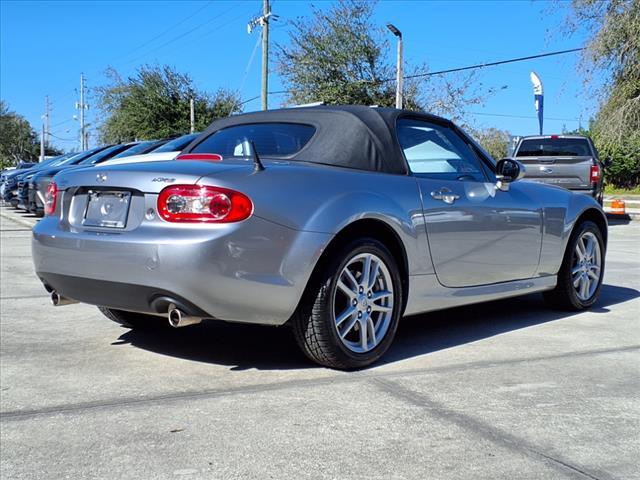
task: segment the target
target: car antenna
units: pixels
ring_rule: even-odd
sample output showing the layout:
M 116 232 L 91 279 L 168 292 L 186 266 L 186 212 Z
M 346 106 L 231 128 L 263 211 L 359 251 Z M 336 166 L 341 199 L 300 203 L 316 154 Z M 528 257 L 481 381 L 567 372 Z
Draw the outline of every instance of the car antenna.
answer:
M 254 172 L 262 171 L 266 169 L 265 168 L 260 159 L 257 150 L 253 141 L 250 142 L 251 146 L 252 157 L 254 164 Z

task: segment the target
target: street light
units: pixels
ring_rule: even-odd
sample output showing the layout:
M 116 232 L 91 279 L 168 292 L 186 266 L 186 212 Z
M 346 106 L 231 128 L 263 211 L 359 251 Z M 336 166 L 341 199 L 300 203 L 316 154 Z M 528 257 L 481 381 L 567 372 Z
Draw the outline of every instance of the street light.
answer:
M 403 75 L 402 71 L 403 59 L 403 43 L 402 34 L 400 30 L 393 25 L 389 23 L 386 27 L 398 38 L 397 49 L 397 56 L 396 79 L 396 108 L 402 109 L 403 101 Z

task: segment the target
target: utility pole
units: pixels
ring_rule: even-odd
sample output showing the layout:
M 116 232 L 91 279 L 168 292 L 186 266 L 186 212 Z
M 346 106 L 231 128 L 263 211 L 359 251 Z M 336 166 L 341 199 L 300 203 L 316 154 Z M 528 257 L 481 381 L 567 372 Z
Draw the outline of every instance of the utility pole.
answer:
M 40 163 L 44 160 L 46 149 L 48 146 L 49 127 L 50 109 L 49 96 L 48 98 L 48 94 L 45 98 L 45 112 L 42 116 L 43 121 L 41 134 L 40 157 Z
M 85 103 L 84 98 L 84 92 L 85 88 L 84 83 L 84 77 L 81 72 L 80 79 L 80 89 L 79 96 L 80 98 L 78 103 L 76 103 L 76 109 L 79 109 L 80 113 L 80 150 L 83 151 L 87 149 L 88 142 L 87 141 L 87 136 L 85 130 L 85 110 L 89 108 Z
M 387 24 L 387 28 L 397 37 L 397 56 L 396 79 L 396 109 L 402 109 L 403 105 L 403 40 L 401 31 L 392 24 Z
M 46 149 L 49 145 L 50 125 L 50 106 L 49 99 L 48 95 L 46 96 L 45 97 L 45 113 L 44 117 L 45 135 L 45 147 Z
M 268 15 L 270 14 L 269 7 L 269 0 L 263 0 L 263 12 L 262 35 L 262 75 L 261 98 L 261 102 L 262 110 L 268 110 L 268 59 L 269 37 L 269 24 Z
M 261 98 L 261 104 L 262 110 L 268 110 L 268 67 L 269 45 L 269 19 L 277 20 L 278 16 L 271 13 L 269 4 L 269 0 L 263 0 L 263 10 L 262 15 L 251 20 L 248 24 L 248 33 L 251 33 L 256 26 L 262 26 L 262 73 Z
M 44 159 L 45 153 L 45 128 L 44 121 L 42 125 L 40 144 L 40 160 L 39 160 L 41 163 Z
M 190 100 L 190 132 L 192 135 L 195 131 L 195 117 L 194 100 L 192 97 Z

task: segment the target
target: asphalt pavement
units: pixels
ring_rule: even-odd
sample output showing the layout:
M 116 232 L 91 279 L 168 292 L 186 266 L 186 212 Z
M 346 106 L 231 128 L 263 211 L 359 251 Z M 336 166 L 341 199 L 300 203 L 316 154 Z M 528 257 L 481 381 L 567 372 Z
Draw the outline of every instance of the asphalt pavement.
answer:
M 176 330 L 130 331 L 107 320 L 94 306 L 74 305 L 54 308 L 32 270 L 29 242 L 34 217 L 0 206 L 1 293 L 0 304 L 0 476 L 4 479 L 250 479 L 559 479 L 640 479 L 640 222 L 612 224 L 602 298 L 592 310 L 577 314 L 551 310 L 535 295 L 402 319 L 395 343 L 382 362 L 366 370 L 350 374 L 321 368 L 309 362 L 297 349 L 287 329 L 217 323 L 207 323 Z

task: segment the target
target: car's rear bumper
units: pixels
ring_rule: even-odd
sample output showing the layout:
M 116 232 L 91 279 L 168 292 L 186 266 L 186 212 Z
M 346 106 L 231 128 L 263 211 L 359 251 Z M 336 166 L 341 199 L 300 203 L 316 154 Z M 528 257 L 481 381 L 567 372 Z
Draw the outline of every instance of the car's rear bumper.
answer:
M 30 212 L 40 216 L 44 213 L 44 205 L 43 198 L 41 192 L 37 190 L 33 183 L 29 185 L 28 196 L 28 208 Z
M 189 227 L 182 225 L 174 227 L 151 225 L 130 232 L 80 231 L 62 228 L 58 217 L 45 217 L 33 230 L 32 250 L 36 273 L 47 287 L 66 297 L 86 303 L 128 310 L 152 313 L 165 313 L 166 304 L 157 299 L 174 298 L 201 316 L 231 321 L 277 325 L 286 322 L 294 312 L 317 260 L 330 238 L 329 234 L 296 231 L 255 217 L 239 224 Z

